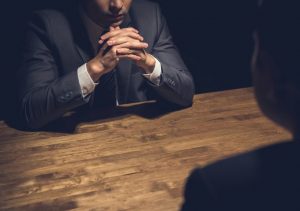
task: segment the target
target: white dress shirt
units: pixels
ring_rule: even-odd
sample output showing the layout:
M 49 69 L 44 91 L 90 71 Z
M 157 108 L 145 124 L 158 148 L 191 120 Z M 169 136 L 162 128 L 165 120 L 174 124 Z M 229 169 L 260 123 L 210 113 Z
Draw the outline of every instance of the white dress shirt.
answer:
M 98 48 L 98 43 L 100 35 L 103 33 L 103 29 L 92 21 L 87 15 L 83 9 L 80 9 L 81 17 L 85 26 L 91 43 L 95 54 L 96 55 Z M 77 71 L 79 82 L 81 89 L 83 98 L 85 98 L 89 96 L 95 89 L 95 88 L 98 84 L 93 81 L 90 75 L 87 70 L 86 64 L 85 64 L 81 66 L 80 66 Z M 162 72 L 161 64 L 154 56 L 155 62 L 156 60 L 154 71 L 150 74 L 143 74 L 144 77 L 155 85 L 159 86 Z

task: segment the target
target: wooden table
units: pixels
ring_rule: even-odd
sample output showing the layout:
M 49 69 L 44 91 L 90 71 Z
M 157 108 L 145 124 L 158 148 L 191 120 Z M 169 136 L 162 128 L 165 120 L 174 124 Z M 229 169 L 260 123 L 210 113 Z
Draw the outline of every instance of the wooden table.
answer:
M 251 88 L 197 95 L 192 108 L 174 112 L 167 112 L 155 103 L 137 104 L 90 114 L 81 114 L 84 118 L 75 115 L 68 117 L 57 128 L 42 132 L 23 132 L 9 127 L 4 123 L 0 122 L 0 210 L 73 210 L 114 211 L 156 211 L 179 210 L 182 202 L 182 194 L 185 180 L 191 170 L 198 165 L 203 166 L 215 161 L 260 147 L 276 143 L 282 140 L 290 138 L 289 134 L 263 117 L 256 105 Z

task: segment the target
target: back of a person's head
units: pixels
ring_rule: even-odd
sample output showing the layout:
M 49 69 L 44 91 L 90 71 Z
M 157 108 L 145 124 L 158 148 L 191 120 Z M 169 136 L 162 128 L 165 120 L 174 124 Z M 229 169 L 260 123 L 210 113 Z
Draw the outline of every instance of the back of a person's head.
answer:
M 256 50 L 258 59 L 254 70 L 254 82 L 256 89 L 256 95 L 262 109 L 266 115 L 278 123 L 296 133 L 300 132 L 300 0 L 260 0 L 260 4 L 258 14 L 256 34 L 258 35 L 256 40 L 258 44 Z M 259 69 L 264 70 L 262 73 Z
M 294 84 L 300 92 L 300 0 L 263 0 L 259 9 L 257 31 L 259 35 L 260 42 L 260 46 L 272 56 L 281 71 L 282 80 L 286 80 Z

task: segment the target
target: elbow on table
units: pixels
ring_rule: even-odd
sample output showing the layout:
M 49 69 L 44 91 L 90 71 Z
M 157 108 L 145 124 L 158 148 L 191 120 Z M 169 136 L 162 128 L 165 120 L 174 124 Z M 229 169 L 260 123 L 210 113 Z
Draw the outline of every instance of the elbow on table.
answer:
M 187 108 L 192 106 L 193 105 L 194 95 L 195 94 L 193 89 L 189 89 L 192 91 L 181 93 L 183 94 L 175 94 L 174 96 L 174 93 L 169 95 L 168 100 L 170 103 L 178 107 L 179 108 Z M 173 97 L 170 97 L 171 96 Z
M 178 105 L 184 108 L 187 108 L 192 106 L 193 105 L 194 93 L 189 93 L 191 94 L 187 94 L 186 97 L 185 95 L 183 99 L 179 101 Z
M 21 121 L 21 122 L 25 129 L 32 130 L 36 130 L 40 129 L 44 126 L 46 125 L 46 121 L 41 118 L 41 115 L 38 115 L 38 111 L 33 108 L 32 108 L 30 100 L 26 99 L 26 100 L 24 99 L 20 106 L 19 110 L 19 114 Z
M 189 89 L 185 89 L 190 91 L 188 91 L 183 93 L 182 95 L 182 99 L 179 101 L 180 103 L 179 105 L 183 107 L 190 107 L 194 104 L 193 103 L 195 92 L 195 87 L 193 82 L 191 82 L 190 85 L 191 86 L 187 88 Z

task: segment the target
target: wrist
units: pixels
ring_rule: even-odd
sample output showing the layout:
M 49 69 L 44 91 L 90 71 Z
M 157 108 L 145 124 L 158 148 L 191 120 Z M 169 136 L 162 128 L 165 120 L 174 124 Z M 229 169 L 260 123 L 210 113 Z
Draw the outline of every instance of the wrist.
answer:
M 141 66 L 146 73 L 147 74 L 151 74 L 153 71 L 155 67 L 156 61 L 153 56 L 147 53 L 146 56 L 145 60 Z
M 90 61 L 86 64 L 87 70 L 90 75 L 90 76 L 95 83 L 100 79 L 103 74 L 104 74 L 105 70 L 104 66 L 98 61 L 90 60 L 92 61 Z

